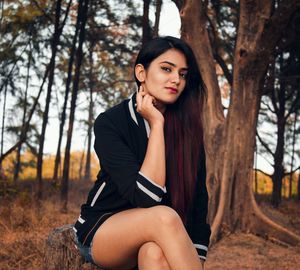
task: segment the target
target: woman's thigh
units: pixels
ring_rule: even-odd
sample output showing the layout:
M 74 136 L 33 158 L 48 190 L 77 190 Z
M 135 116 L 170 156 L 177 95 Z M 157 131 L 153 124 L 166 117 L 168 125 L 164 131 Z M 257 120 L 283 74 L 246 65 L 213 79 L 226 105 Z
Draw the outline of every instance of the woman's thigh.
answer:
M 149 208 L 139 208 L 123 211 L 113 215 L 104 222 L 97 231 L 93 240 L 92 251 L 93 257 L 96 263 L 105 268 L 114 269 L 132 269 L 137 263 L 139 248 L 145 243 L 153 240 L 153 231 L 158 229 L 157 227 L 158 223 L 155 216 L 164 214 L 167 216 L 177 215 L 174 210 L 164 206 L 157 206 Z

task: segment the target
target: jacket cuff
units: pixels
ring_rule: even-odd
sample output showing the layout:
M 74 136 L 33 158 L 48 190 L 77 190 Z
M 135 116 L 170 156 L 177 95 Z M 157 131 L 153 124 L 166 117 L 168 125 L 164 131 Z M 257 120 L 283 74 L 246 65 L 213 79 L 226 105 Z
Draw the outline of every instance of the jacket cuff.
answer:
M 204 261 L 206 260 L 207 250 L 208 252 L 208 247 L 204 245 L 198 244 L 194 244 L 195 247 L 197 251 L 199 258 L 200 259 L 204 260 Z
M 161 202 L 163 196 L 167 191 L 166 192 L 166 187 L 162 187 L 151 180 L 140 172 L 139 171 L 136 183 L 139 189 L 150 197 L 157 202 Z

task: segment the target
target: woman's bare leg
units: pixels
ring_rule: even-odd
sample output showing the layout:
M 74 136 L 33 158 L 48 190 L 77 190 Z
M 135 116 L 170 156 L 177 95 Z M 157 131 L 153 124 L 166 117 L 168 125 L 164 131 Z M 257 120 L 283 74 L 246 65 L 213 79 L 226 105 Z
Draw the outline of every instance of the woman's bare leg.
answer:
M 139 270 L 170 270 L 170 268 L 163 252 L 161 248 L 154 242 L 148 242 L 144 244 L 143 244 L 141 248 L 139 249 L 138 258 L 138 262 Z
M 156 206 L 149 208 L 139 208 L 123 211 L 112 216 L 103 223 L 94 236 L 92 250 L 93 257 L 100 266 L 111 269 L 130 269 L 137 264 L 139 249 L 146 243 L 153 242 L 161 248 L 169 265 L 172 270 L 198 270 L 202 268 L 196 250 L 185 229 L 178 214 L 171 208 L 164 206 Z

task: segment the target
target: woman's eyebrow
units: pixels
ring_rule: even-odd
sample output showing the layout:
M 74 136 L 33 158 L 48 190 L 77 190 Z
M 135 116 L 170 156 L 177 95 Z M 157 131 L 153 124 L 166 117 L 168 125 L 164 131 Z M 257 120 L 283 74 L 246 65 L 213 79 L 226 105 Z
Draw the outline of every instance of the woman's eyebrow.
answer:
M 160 62 L 160 64 L 165 63 L 170 65 L 174 67 L 176 67 L 176 64 L 173 63 L 168 61 L 164 61 Z M 183 68 L 180 69 L 182 70 L 188 70 L 188 68 L 187 67 L 183 67 Z

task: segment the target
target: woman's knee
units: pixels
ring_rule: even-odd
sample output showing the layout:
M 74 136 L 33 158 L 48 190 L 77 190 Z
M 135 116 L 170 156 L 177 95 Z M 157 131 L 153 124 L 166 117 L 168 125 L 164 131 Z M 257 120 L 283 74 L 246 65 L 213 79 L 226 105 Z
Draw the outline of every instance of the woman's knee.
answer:
M 166 227 L 169 228 L 173 228 L 182 227 L 182 221 L 180 217 L 177 212 L 173 209 L 167 206 L 154 206 L 156 207 L 152 207 L 153 219 L 154 220 L 158 223 L 158 226 Z
M 169 269 L 168 264 L 168 263 L 161 248 L 154 242 L 145 242 L 147 243 L 143 244 L 139 250 L 138 255 L 138 263 L 141 268 L 144 268 L 141 266 L 145 265 L 149 266 L 151 265 L 154 267 L 158 269 Z

